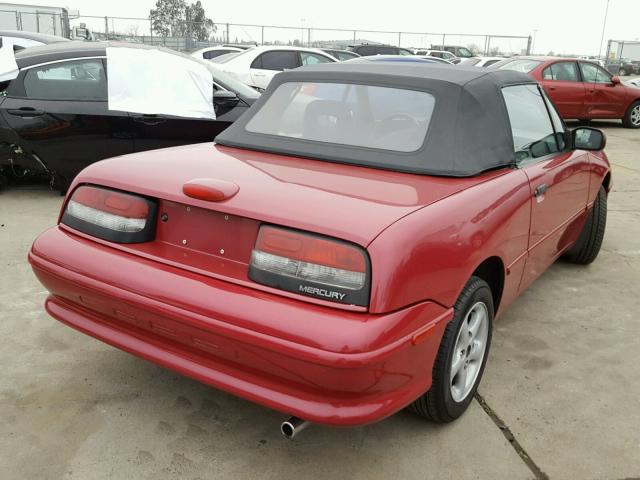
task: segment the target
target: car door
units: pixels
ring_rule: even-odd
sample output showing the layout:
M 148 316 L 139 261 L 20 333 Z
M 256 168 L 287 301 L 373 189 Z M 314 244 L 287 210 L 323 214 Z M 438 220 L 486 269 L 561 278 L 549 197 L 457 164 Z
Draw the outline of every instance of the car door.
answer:
M 624 116 L 626 105 L 625 99 L 626 93 L 624 86 L 612 82 L 612 75 L 600 66 L 589 62 L 579 62 L 582 79 L 585 89 L 586 94 L 585 99 L 585 118 L 621 118 Z
M 17 78 L 11 82 L 5 101 L 0 105 L 0 115 L 14 133 L 16 141 L 25 153 L 37 156 L 46 166 L 51 173 L 55 173 L 62 184 L 70 182 L 80 170 L 97 160 L 133 152 L 133 134 L 131 120 L 126 112 L 109 111 L 107 99 L 107 83 L 103 58 L 94 57 L 50 62 L 46 64 L 23 68 Z
M 250 73 L 252 84 L 260 89 L 266 89 L 273 76 L 281 71 L 297 68 L 301 66 L 300 57 L 297 51 L 289 50 L 271 50 L 263 53 L 254 60 L 250 67 Z
M 161 114 L 149 115 L 130 113 L 133 122 L 134 140 L 134 148 L 136 152 L 196 143 L 212 142 L 215 137 L 240 117 L 249 106 L 239 98 L 235 104 L 222 105 L 216 108 L 216 120 L 181 117 Z M 214 84 L 214 89 L 221 90 L 220 86 Z
M 544 95 L 537 85 L 529 84 L 504 87 L 503 93 L 512 129 L 517 167 L 523 170 L 529 179 L 531 196 L 531 213 L 528 254 L 520 288 L 525 288 L 547 269 L 575 238 L 577 228 L 584 219 L 587 204 L 589 184 L 589 157 L 586 152 L 570 150 L 566 144 L 563 123 L 551 103 L 546 100 Z
M 580 76 L 577 63 L 574 61 L 560 61 L 551 64 L 544 68 L 542 72 L 542 79 L 541 83 L 547 94 L 552 100 L 557 107 L 561 116 L 566 119 L 576 119 L 584 118 L 585 114 L 585 88 Z

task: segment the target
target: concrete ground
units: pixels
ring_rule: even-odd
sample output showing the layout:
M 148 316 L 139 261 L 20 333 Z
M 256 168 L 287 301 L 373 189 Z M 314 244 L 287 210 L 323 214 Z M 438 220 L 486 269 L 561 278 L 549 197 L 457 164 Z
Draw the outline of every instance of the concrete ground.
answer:
M 607 232 L 599 259 L 587 268 L 558 262 L 496 322 L 491 354 L 478 397 L 460 420 L 445 427 L 429 424 L 404 411 L 376 425 L 344 430 L 313 425 L 292 443 L 279 436 L 278 427 L 283 415 L 215 390 L 100 343 L 49 318 L 42 306 L 46 293 L 33 276 L 25 258 L 34 236 L 54 223 L 62 198 L 40 187 L 22 187 L 0 192 L 0 243 L 2 247 L 0 289 L 0 479 L 249 479 L 253 478 L 472 479 L 640 479 L 640 327 L 638 320 L 640 301 L 640 131 L 625 130 L 616 124 L 604 123 L 609 139 L 608 152 L 613 165 L 614 193 L 610 196 Z

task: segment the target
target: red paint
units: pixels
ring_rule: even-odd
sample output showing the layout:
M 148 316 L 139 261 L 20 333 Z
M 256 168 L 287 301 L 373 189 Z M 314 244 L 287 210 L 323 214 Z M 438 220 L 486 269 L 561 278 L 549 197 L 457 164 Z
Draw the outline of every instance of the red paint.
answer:
M 236 195 L 239 190 L 238 184 L 231 182 L 218 179 L 204 178 L 187 181 L 183 186 L 183 192 L 186 196 L 201 200 L 217 202 L 227 200 Z
M 94 183 L 159 199 L 158 213 L 166 213 L 166 221 L 158 220 L 155 241 L 127 246 L 96 239 L 59 225 L 43 233 L 34 243 L 29 258 L 37 277 L 51 293 L 46 308 L 58 320 L 108 343 L 219 388 L 286 413 L 321 423 L 352 426 L 379 420 L 403 408 L 429 388 L 433 362 L 457 296 L 476 268 L 490 257 L 500 263 L 505 285 L 499 294 L 500 312 L 575 240 L 609 167 L 604 153 L 565 152 L 520 169 L 502 169 L 471 178 L 441 178 L 399 173 L 206 145 L 198 145 L 141 154 L 99 162 L 82 171 L 72 186 Z M 371 299 L 368 308 L 342 305 L 256 284 L 246 276 L 251 254 L 263 224 L 277 225 L 349 241 L 366 249 L 371 263 Z M 218 204 L 185 196 L 182 186 L 192 178 L 216 178 L 239 185 L 238 194 Z M 532 192 L 539 181 L 549 185 L 544 202 L 537 203 Z M 290 247 L 295 237 L 274 240 L 276 250 Z M 334 252 L 341 261 L 357 262 L 350 252 Z
M 611 82 L 603 83 L 584 82 L 580 76 L 577 81 L 557 80 L 544 79 L 544 71 L 551 65 L 567 62 L 575 64 L 577 69 L 579 60 L 553 57 L 543 58 L 542 63 L 528 73 L 539 82 L 553 101 L 562 117 L 568 119 L 619 119 L 623 118 L 631 104 L 640 99 L 640 89 L 627 86 L 615 80 L 615 75 Z

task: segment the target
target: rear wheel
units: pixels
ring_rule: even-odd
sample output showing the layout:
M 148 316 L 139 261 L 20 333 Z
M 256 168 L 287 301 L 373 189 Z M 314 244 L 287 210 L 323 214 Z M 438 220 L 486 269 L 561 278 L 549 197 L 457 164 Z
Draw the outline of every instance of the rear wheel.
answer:
M 567 252 L 565 256 L 568 261 L 579 264 L 589 264 L 593 262 L 599 253 L 605 233 L 607 212 L 607 193 L 603 186 L 601 186 L 589 216 L 577 241 L 573 247 Z
M 629 107 L 623 119 L 623 126 L 627 128 L 640 128 L 640 101 L 636 101 Z
M 621 76 L 625 76 L 629 73 L 623 68 L 621 68 L 618 75 Z
M 492 323 L 494 314 L 493 299 L 489 285 L 481 278 L 473 276 L 465 286 L 454 307 L 454 318 L 446 328 L 433 368 L 431 389 L 411 404 L 409 408 L 418 415 L 436 422 L 450 422 L 462 415 L 472 400 L 481 379 L 488 355 L 491 339 Z

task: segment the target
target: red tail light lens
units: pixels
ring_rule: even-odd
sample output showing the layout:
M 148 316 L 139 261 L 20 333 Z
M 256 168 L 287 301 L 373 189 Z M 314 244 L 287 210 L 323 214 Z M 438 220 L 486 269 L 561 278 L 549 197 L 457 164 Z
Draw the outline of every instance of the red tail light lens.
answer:
M 368 289 L 369 268 L 368 258 L 362 248 L 342 241 L 287 229 L 263 225 L 260 230 L 252 255 L 249 276 L 255 281 L 282 289 L 333 301 L 363 306 L 368 303 Z
M 146 198 L 131 194 L 100 187 L 88 186 L 80 186 L 73 193 L 66 206 L 61 222 L 62 223 L 85 233 L 107 240 L 119 243 L 138 243 L 152 240 L 155 233 L 156 202 Z

